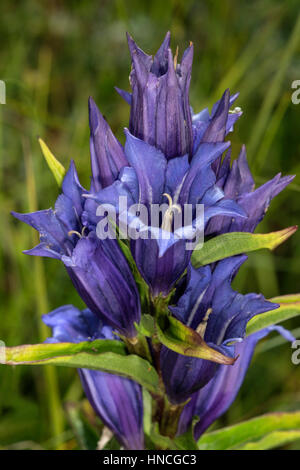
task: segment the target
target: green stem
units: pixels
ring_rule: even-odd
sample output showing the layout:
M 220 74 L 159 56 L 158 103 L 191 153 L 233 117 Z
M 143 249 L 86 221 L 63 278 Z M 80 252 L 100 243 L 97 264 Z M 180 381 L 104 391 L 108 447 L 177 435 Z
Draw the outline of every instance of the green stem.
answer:
M 151 363 L 153 362 L 152 359 L 150 351 L 148 345 L 147 340 L 144 336 L 140 334 L 133 338 L 128 338 L 121 336 L 126 345 L 127 348 L 130 354 L 135 354 L 147 360 Z
M 179 420 L 183 409 L 186 403 L 178 405 L 174 405 L 169 402 L 168 399 L 165 399 L 164 407 L 159 425 L 160 429 L 160 433 L 165 436 L 167 436 L 172 439 L 176 436 L 178 427 Z

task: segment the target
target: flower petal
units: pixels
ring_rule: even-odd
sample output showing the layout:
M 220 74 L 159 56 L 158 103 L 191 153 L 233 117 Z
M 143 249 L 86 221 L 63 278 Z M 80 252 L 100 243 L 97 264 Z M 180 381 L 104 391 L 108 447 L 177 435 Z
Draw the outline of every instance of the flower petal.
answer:
M 179 434 L 184 433 L 189 427 L 195 414 L 200 418 L 194 429 L 195 439 L 198 440 L 202 433 L 220 416 L 225 413 L 235 399 L 238 392 L 241 386 L 253 355 L 255 347 L 258 341 L 267 335 L 271 331 L 276 330 L 291 340 L 293 339 L 288 332 L 281 327 L 271 327 L 248 336 L 243 342 L 235 344 L 235 352 L 239 355 L 238 359 L 233 366 L 220 366 L 214 378 L 203 388 L 199 392 L 195 393 L 190 401 L 185 407 L 181 416 L 179 424 Z
M 89 118 L 91 135 L 90 138 L 91 165 L 92 169 L 92 177 L 93 189 L 97 191 L 113 183 L 116 179 L 121 168 L 128 165 L 127 161 L 125 157 L 123 148 L 113 134 L 107 122 L 106 122 L 92 98 L 90 96 L 89 101 Z

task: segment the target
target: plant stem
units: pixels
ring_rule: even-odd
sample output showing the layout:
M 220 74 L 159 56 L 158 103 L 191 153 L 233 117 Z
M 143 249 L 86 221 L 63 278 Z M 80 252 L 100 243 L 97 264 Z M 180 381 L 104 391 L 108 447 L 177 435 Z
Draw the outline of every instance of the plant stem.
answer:
M 170 403 L 167 399 L 165 399 L 164 406 L 161 418 L 160 425 L 160 432 L 162 435 L 170 437 L 172 440 L 176 436 L 178 427 L 179 420 L 183 409 L 186 403 L 178 405 L 174 405 Z

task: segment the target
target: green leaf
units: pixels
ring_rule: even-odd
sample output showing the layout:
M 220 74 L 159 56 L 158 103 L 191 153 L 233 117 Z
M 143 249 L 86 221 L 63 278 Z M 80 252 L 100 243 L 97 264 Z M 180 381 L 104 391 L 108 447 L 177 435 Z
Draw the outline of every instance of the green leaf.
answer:
M 282 298 L 281 297 L 277 297 L 269 300 L 273 302 L 280 303 L 280 307 L 274 310 L 258 315 L 254 317 L 248 322 L 246 332 L 247 336 L 251 334 L 261 330 L 267 327 L 281 322 L 300 315 L 300 301 L 293 301 L 289 302 L 286 298 L 286 302 L 281 302 Z M 291 299 L 299 298 L 299 295 L 294 295 L 292 296 L 285 296 Z
M 287 413 L 271 413 L 228 427 L 209 433 L 203 435 L 198 442 L 198 448 L 201 450 L 237 450 L 245 448 L 246 444 L 252 446 L 258 445 L 260 449 L 266 449 L 280 445 L 283 441 L 279 442 L 280 439 L 283 439 L 283 435 L 279 436 L 277 432 L 286 431 L 300 432 L 300 411 Z M 293 438 L 297 439 L 298 435 L 294 434 Z
M 56 158 L 52 153 L 44 141 L 40 138 L 38 140 L 42 151 L 48 165 L 59 187 L 61 187 L 66 171 L 64 167 Z
M 287 295 L 279 296 L 271 298 L 270 301 L 277 303 L 283 304 L 287 304 L 300 302 L 300 294 L 289 294 Z
M 289 238 L 297 230 L 298 226 L 293 226 L 283 230 L 266 234 L 255 234 L 244 232 L 236 232 L 226 233 L 213 238 L 204 243 L 203 247 L 199 250 L 195 249 L 190 260 L 195 268 L 232 256 L 265 248 L 272 250 Z
M 149 302 L 149 288 L 147 284 L 142 277 L 137 267 L 134 259 L 130 249 L 126 241 L 117 237 L 117 240 L 122 251 L 129 265 L 137 285 L 139 291 L 141 302 L 142 308 L 147 309 Z M 117 233 L 119 229 L 116 225 Z
M 125 346 L 121 341 L 107 340 L 99 340 L 101 339 L 91 342 L 87 341 L 78 343 L 44 343 L 32 345 L 25 345 L 13 347 L 6 347 L 4 352 L 5 356 L 5 364 L 12 365 L 29 364 L 33 362 L 48 360 L 62 356 L 68 356 L 86 352 L 92 354 L 111 352 L 122 355 L 126 355 L 126 350 Z
M 260 440 L 256 442 L 250 442 L 239 448 L 239 450 L 266 450 L 281 446 L 292 442 L 296 440 L 300 440 L 300 429 L 295 431 L 276 431 L 267 435 Z
M 144 387 L 142 391 L 143 397 L 143 426 L 145 434 L 151 435 L 152 421 L 152 398 L 149 392 L 148 392 Z
M 192 329 L 186 326 L 174 317 L 165 313 L 160 313 L 157 317 L 157 321 L 156 325 L 157 329 L 157 335 L 160 342 L 172 350 L 182 355 L 210 360 L 217 363 L 231 365 L 235 362 L 235 359 L 226 356 L 208 346 L 200 335 Z
M 9 365 L 42 365 L 53 364 L 59 366 L 65 366 L 98 370 L 127 377 L 139 383 L 150 391 L 157 393 L 159 383 L 158 376 L 155 370 L 148 361 L 135 355 L 126 355 L 126 351 L 125 346 L 122 342 L 110 340 L 97 340 L 92 342 L 72 343 L 63 343 L 27 345 L 5 348 L 5 363 Z
M 154 317 L 149 314 L 144 314 L 141 316 L 141 320 L 139 324 L 135 324 L 135 326 L 138 332 L 143 335 L 147 337 L 152 337 L 155 333 L 155 326 Z
M 198 450 L 198 447 L 196 442 L 194 438 L 194 428 L 198 421 L 199 421 L 199 417 L 195 416 L 192 421 L 192 423 L 188 430 L 183 434 L 179 436 L 174 438 L 174 442 L 176 446 L 179 450 Z

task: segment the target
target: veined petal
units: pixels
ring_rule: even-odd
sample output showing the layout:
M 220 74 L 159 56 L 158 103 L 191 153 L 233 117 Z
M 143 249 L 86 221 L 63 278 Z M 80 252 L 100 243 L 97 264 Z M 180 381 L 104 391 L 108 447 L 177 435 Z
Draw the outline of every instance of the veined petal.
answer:
M 184 179 L 190 167 L 187 153 L 186 155 L 174 158 L 168 161 L 166 173 L 165 185 L 164 192 L 168 194 L 172 197 L 174 203 L 176 203 L 181 190 L 182 186 L 184 182 Z
M 140 321 L 140 304 L 138 292 L 131 271 L 125 260 L 122 261 L 123 255 L 120 249 L 116 245 L 114 248 L 114 254 L 109 255 L 109 248 L 104 249 L 105 243 L 97 238 L 95 234 L 91 232 L 88 237 L 80 239 L 77 244 L 70 257 L 63 256 L 62 259 L 73 282 L 78 292 L 88 307 L 101 318 L 105 318 L 106 322 L 116 329 L 125 336 L 132 337 L 137 334 L 133 323 Z M 110 244 L 117 244 L 117 240 L 110 240 Z
M 238 221 L 241 223 L 234 221 L 231 225 L 229 231 L 244 231 L 253 232 L 257 225 L 263 218 L 267 210 L 272 199 L 282 191 L 294 178 L 294 176 L 281 177 L 281 174 L 278 174 L 270 181 L 266 183 L 251 193 L 245 194 L 238 198 L 237 203 L 244 209 L 248 216 L 244 222 Z
M 198 440 L 202 433 L 219 417 L 226 412 L 235 399 L 238 392 L 242 384 L 252 358 L 254 350 L 258 341 L 263 338 L 272 331 L 276 330 L 290 340 L 293 340 L 289 333 L 281 327 L 271 327 L 251 335 L 241 342 L 235 345 L 235 351 L 239 356 L 237 360 L 233 366 L 220 366 L 214 378 L 203 388 L 198 392 L 193 395 L 191 400 L 185 407 L 181 416 L 179 424 L 178 434 L 184 433 L 189 427 L 195 414 L 200 418 L 194 429 L 195 439 Z
M 146 205 L 159 203 L 163 192 L 166 167 L 166 160 L 161 151 L 150 145 L 135 137 L 126 129 L 126 136 L 125 153 L 130 164 L 134 169 L 137 175 L 140 189 L 139 202 Z
M 54 210 L 51 209 L 38 211 L 32 213 L 22 214 L 12 212 L 13 216 L 33 227 L 39 232 L 41 244 L 35 249 L 27 251 L 27 254 L 60 258 L 63 254 L 70 255 L 78 237 L 73 231 L 80 232 L 82 231 L 81 217 L 83 205 L 85 200 L 83 196 L 87 191 L 80 185 L 75 166 L 73 161 L 71 161 L 70 167 L 64 178 L 62 185 L 62 193 L 57 199 Z
M 212 115 L 212 119 L 211 117 L 210 123 L 204 134 L 202 141 L 205 142 L 223 142 L 226 134 L 226 127 L 228 116 L 229 109 L 230 105 L 230 93 L 228 88 L 224 93 L 215 111 L 213 109 Z
M 72 239 L 68 237 L 65 229 L 57 217 L 52 209 L 48 209 L 26 214 L 20 214 L 12 211 L 13 216 L 36 229 L 40 235 L 40 239 L 46 249 L 56 252 L 60 256 L 71 250 L 73 246 Z M 29 254 L 35 254 L 34 252 Z
M 159 49 L 155 55 L 153 61 L 152 67 L 151 68 L 151 72 L 157 76 L 159 76 L 165 74 L 168 66 L 168 50 L 170 47 L 170 38 L 171 36 L 169 31 L 168 31 Z
M 106 121 L 103 117 L 91 96 L 89 99 L 89 118 L 91 135 L 90 138 L 91 165 L 92 169 L 92 179 L 94 191 L 98 191 L 113 183 L 116 179 L 121 168 L 128 165 L 122 146 L 115 137 Z
M 235 123 L 243 113 L 239 109 L 230 111 L 230 108 L 239 95 L 239 93 L 230 96 L 229 90 L 226 90 L 220 100 L 213 105 L 211 116 L 207 108 L 192 116 L 194 138 L 193 139 L 193 150 L 196 151 L 200 143 L 207 142 L 219 142 L 224 141 L 225 136 L 232 131 Z M 214 164 L 214 168 L 220 163 L 220 159 Z
M 132 94 L 128 92 L 117 87 L 115 87 L 115 89 L 122 98 L 130 105 L 131 105 L 132 101 Z
M 294 176 L 289 176 L 281 177 L 281 174 L 276 175 L 273 179 L 256 189 L 254 189 L 254 181 L 248 166 L 245 147 L 243 146 L 238 159 L 234 161 L 230 169 L 229 158 L 225 159 L 217 171 L 218 186 L 223 189 L 226 198 L 233 198 L 243 209 L 247 215 L 247 219 L 232 219 L 221 217 L 214 218 L 209 224 L 206 230 L 206 234 L 218 234 L 235 231 L 240 231 L 253 232 L 264 216 L 272 199 L 278 194 L 293 180 Z
M 191 162 L 189 171 L 186 176 L 180 192 L 179 201 L 182 205 L 189 202 L 189 197 L 191 188 L 193 184 L 197 179 L 198 173 L 203 169 L 210 166 L 230 145 L 230 142 L 220 143 L 209 143 L 201 144 L 198 149 Z
M 190 45 L 183 55 L 181 64 L 174 62 L 171 50 L 169 46 L 171 36 L 168 32 L 159 50 L 153 59 L 138 48 L 130 36 L 127 37 L 132 61 L 132 69 L 130 75 L 130 80 L 132 91 L 130 100 L 131 108 L 129 129 L 133 135 L 161 150 L 167 159 L 186 154 L 192 155 L 193 135 L 191 113 L 189 103 L 189 90 L 194 46 Z
M 177 404 L 184 403 L 192 394 L 206 385 L 214 376 L 220 366 L 214 362 L 207 360 L 184 356 L 176 353 L 163 346 L 161 353 L 160 360 L 162 375 L 168 396 L 173 404 Z M 233 351 L 233 347 L 218 346 L 207 343 L 208 345 L 222 354 L 230 357 L 234 357 Z
M 238 204 L 236 202 L 229 199 L 223 199 L 214 205 L 207 207 L 204 213 L 205 215 L 205 225 L 213 217 L 217 215 L 230 216 L 234 219 L 236 217 L 246 219 L 247 215 L 243 208 Z M 207 230 L 206 233 L 207 235 Z
M 232 280 L 240 266 L 246 260 L 245 256 L 229 258 L 217 263 L 213 270 L 209 265 L 197 270 L 189 265 L 185 283 L 185 289 L 181 286 L 183 293 L 177 300 L 177 306 L 170 308 L 171 312 L 185 324 L 198 332 L 209 346 L 229 357 L 236 357 L 234 343 L 242 341 L 245 335 L 247 322 L 255 315 L 277 308 L 278 305 L 265 300 L 262 295 L 252 294 L 242 295 L 234 291 L 231 287 Z M 168 395 L 173 403 L 181 403 L 188 399 L 195 391 L 199 390 L 211 381 L 220 368 L 215 363 L 201 359 L 188 358 L 165 348 L 162 352 L 161 359 L 161 366 L 162 374 Z

